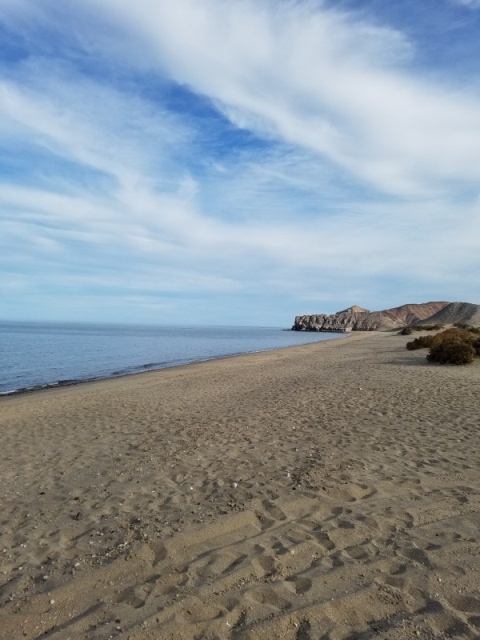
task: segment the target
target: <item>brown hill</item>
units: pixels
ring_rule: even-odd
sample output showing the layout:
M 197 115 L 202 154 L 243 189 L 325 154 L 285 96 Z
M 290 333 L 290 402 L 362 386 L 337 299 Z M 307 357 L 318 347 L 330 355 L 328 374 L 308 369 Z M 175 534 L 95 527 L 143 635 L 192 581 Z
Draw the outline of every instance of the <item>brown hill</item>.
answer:
M 450 303 L 443 301 L 441 302 L 430 302 L 419 304 L 407 304 L 394 308 L 382 311 L 381 313 L 400 325 L 405 325 L 417 323 L 418 321 L 430 319 L 435 314 L 439 312 Z
M 443 307 L 427 319 L 423 319 L 415 324 L 436 323 L 463 323 L 475 326 L 480 325 L 480 305 L 462 302 L 452 302 Z
M 365 312 L 370 313 L 370 311 L 361 307 L 357 305 L 354 305 L 342 311 L 336 312 L 336 314 L 335 315 L 353 312 L 356 313 L 363 313 Z

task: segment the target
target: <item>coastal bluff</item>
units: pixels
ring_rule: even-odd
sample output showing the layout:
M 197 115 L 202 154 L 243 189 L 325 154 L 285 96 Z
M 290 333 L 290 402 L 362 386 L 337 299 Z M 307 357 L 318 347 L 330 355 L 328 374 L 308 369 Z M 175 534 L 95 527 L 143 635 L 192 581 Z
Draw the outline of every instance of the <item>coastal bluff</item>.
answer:
M 388 330 L 402 327 L 406 325 L 429 319 L 451 304 L 456 304 L 444 301 L 415 304 L 407 304 L 397 307 L 380 311 L 371 311 L 355 305 L 334 314 L 321 314 L 296 316 L 292 331 L 316 331 L 335 332 L 368 331 Z

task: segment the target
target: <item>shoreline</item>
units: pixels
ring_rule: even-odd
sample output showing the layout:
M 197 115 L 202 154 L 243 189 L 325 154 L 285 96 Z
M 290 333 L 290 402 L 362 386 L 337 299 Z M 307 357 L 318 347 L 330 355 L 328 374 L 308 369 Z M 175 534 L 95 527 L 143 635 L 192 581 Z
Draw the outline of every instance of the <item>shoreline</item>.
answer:
M 193 640 L 200 637 L 224 640 L 295 640 L 320 637 L 339 640 L 380 635 L 391 640 L 408 640 L 413 637 L 474 639 L 480 630 L 480 488 L 478 410 L 480 363 L 456 368 L 427 364 L 424 353 L 404 349 L 410 337 L 370 332 L 349 337 L 210 361 L 5 398 L 0 404 L 0 498 L 2 507 L 0 589 L 0 639 L 13 640 L 84 638 L 91 640 Z
M 325 333 L 338 334 L 338 338 L 331 338 L 328 340 L 319 340 L 316 342 L 309 342 L 302 344 L 284 346 L 258 350 L 234 353 L 227 355 L 223 355 L 189 361 L 178 364 L 169 364 L 155 368 L 141 370 L 146 365 L 139 365 L 140 370 L 110 375 L 106 377 L 94 377 L 82 379 L 65 380 L 61 380 L 31 387 L 24 387 L 10 391 L 6 391 L 0 392 L 0 402 L 5 398 L 20 396 L 40 392 L 73 387 L 80 385 L 94 383 L 157 372 L 209 362 L 251 355 L 258 353 L 267 353 L 271 351 L 276 351 L 322 343 L 342 338 L 349 337 L 351 334 L 347 332 L 322 332 Z

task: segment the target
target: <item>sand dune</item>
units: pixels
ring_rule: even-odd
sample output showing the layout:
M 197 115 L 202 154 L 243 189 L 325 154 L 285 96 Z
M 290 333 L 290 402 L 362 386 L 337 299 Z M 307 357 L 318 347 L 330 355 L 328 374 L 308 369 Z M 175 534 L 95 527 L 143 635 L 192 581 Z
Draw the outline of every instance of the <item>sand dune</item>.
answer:
M 480 474 L 478 457 L 480 434 L 480 360 L 468 367 L 444 367 L 426 364 L 424 352 L 406 352 L 407 337 L 372 332 L 312 345 L 219 361 L 0 400 L 1 532 L 0 638 L 8 640 L 24 639 L 219 640 L 228 639 L 344 640 L 480 637 Z

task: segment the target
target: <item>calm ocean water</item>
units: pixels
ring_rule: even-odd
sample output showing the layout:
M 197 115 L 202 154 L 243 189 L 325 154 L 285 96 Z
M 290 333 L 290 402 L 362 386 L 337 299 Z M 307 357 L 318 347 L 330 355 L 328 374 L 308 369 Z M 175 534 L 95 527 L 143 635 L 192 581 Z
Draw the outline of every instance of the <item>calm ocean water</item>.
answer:
M 247 327 L 186 327 L 83 324 L 25 323 L 0 322 L 0 393 L 4 394 L 20 390 L 70 384 L 88 380 L 102 379 L 238 354 L 274 349 L 342 337 L 346 334 L 290 332 L 275 328 Z

